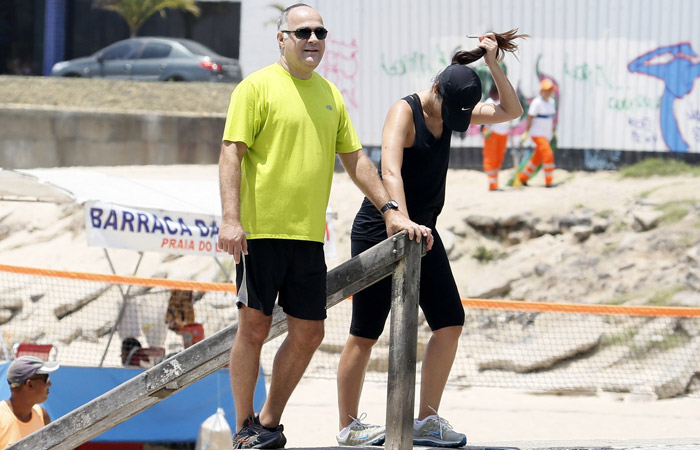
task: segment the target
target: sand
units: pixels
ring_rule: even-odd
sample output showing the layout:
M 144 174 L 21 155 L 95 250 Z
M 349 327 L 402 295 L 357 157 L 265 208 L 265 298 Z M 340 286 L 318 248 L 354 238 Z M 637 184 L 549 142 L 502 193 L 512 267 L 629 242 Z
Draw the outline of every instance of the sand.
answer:
M 550 446 L 552 441 L 582 441 L 613 440 L 636 441 L 652 439 L 689 439 L 700 446 L 700 399 L 688 397 L 651 401 L 641 396 L 605 393 L 592 396 L 563 396 L 537 395 L 515 390 L 490 388 L 473 388 L 463 389 L 447 387 L 439 411 L 456 430 L 467 435 L 469 445 L 505 444 L 514 442 L 541 441 L 542 446 Z M 336 445 L 335 434 L 338 430 L 335 380 L 307 379 L 302 380 L 290 400 L 282 420 L 290 447 Z M 385 424 L 387 389 L 384 383 L 366 382 L 359 410 L 367 413 L 366 422 Z
M 457 430 L 467 433 L 470 444 L 504 443 L 516 441 L 548 440 L 685 439 L 700 445 L 700 399 L 687 397 L 665 400 L 650 401 L 638 396 L 604 393 L 592 396 L 545 396 L 504 389 L 470 388 L 464 390 L 448 386 L 439 411 Z M 531 187 L 492 193 L 486 192 L 486 178 L 481 172 L 462 170 L 449 172 L 446 204 L 438 226 L 445 228 L 458 225 L 469 214 L 500 215 L 529 212 L 544 214 L 562 213 L 574 208 L 586 207 L 598 211 L 627 208 L 642 196 L 648 201 L 697 200 L 700 184 L 697 178 L 683 177 L 636 179 L 621 179 L 616 172 L 593 173 L 557 171 L 554 177 L 563 184 L 554 189 L 542 189 L 540 180 L 534 180 Z M 69 270 L 110 273 L 102 249 L 87 247 L 83 230 L 73 231 L 59 220 L 64 208 L 48 205 L 15 203 L 0 205 L 0 218 L 12 213 L 5 225 L 27 221 L 32 225 L 15 231 L 0 242 L 0 263 Z M 303 380 L 291 398 L 283 419 L 290 447 L 314 446 L 334 446 L 338 420 L 334 380 L 308 378 Z M 336 229 L 339 259 L 328 263 L 331 267 L 349 258 L 348 230 L 363 196 L 345 174 L 336 174 L 331 194 L 330 206 L 337 214 Z M 185 257 L 165 262 L 163 254 L 146 254 L 138 275 L 149 276 L 167 266 L 171 277 L 207 281 L 215 276 L 216 268 L 207 257 Z M 144 178 L 217 180 L 217 167 L 209 166 L 153 166 L 88 168 L 84 169 Z M 368 414 L 367 421 L 384 423 L 386 411 L 386 384 L 366 383 L 360 410 Z M 137 259 L 135 251 L 110 250 L 118 273 L 129 275 Z M 466 261 L 457 272 L 469 274 L 472 267 Z M 507 170 L 501 179 L 508 179 Z

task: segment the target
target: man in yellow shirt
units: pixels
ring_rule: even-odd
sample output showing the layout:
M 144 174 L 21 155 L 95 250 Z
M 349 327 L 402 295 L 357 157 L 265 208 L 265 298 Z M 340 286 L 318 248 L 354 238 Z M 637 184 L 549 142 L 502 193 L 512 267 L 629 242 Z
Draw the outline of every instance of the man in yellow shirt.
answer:
M 50 422 L 49 414 L 38 404 L 47 401 L 51 384 L 48 375 L 58 369 L 59 365 L 55 362 L 46 362 L 32 356 L 22 356 L 13 361 L 10 365 L 7 372 L 7 378 L 11 391 L 11 398 L 0 403 L 0 450 L 5 448 L 37 430 Z
M 222 215 L 218 247 L 235 257 L 238 292 L 239 322 L 230 357 L 230 369 L 237 423 L 234 448 L 282 448 L 286 441 L 280 421 L 284 408 L 324 335 L 327 271 L 323 250 L 325 219 L 336 154 L 355 183 L 383 214 L 389 236 L 406 229 L 412 239 L 426 238 L 430 247 L 432 237 L 428 228 L 413 223 L 398 210 L 398 204 L 389 197 L 373 165 L 362 149 L 338 88 L 315 72 L 324 54 L 327 31 L 318 12 L 304 4 L 295 4 L 284 10 L 278 22 L 277 41 L 280 51 L 279 61 L 250 75 L 236 87 L 231 97 L 219 162 Z M 258 416 L 254 413 L 253 400 L 262 345 L 270 329 L 276 298 L 287 316 L 288 334 L 275 359 L 268 397 Z

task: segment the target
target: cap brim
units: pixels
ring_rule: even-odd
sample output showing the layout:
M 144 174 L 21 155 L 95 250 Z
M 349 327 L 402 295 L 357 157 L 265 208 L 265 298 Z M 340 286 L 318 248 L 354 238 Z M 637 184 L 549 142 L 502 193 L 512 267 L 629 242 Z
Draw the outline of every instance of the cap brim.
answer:
M 53 372 L 59 369 L 59 363 L 54 361 L 48 361 L 44 363 L 45 364 L 34 373 L 38 374 L 48 374 Z
M 445 126 L 450 129 L 457 132 L 463 132 L 468 129 L 471 119 L 472 110 L 455 112 L 451 112 L 451 108 L 447 106 L 446 102 L 443 102 L 442 115 Z

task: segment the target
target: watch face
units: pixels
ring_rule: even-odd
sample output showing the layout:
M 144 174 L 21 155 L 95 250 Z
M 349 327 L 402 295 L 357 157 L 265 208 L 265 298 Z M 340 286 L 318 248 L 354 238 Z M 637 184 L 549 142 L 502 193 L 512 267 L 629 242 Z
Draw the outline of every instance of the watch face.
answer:
M 399 207 L 398 203 L 394 200 L 390 200 L 382 207 L 380 212 L 383 214 L 390 209 L 398 210 L 400 208 Z

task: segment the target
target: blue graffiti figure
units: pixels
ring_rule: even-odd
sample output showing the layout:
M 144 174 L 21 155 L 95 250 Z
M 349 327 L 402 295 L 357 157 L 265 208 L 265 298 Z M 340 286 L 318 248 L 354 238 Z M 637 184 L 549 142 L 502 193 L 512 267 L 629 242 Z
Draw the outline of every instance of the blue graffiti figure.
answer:
M 665 87 L 661 101 L 660 119 L 662 135 L 667 146 L 671 151 L 688 152 L 689 147 L 680 132 L 673 108 L 674 100 L 682 98 L 692 91 L 695 78 L 700 77 L 700 63 L 694 63 L 693 59 L 697 57 L 689 43 L 681 43 L 675 45 L 660 47 L 641 56 L 629 63 L 628 68 L 629 72 L 636 72 L 656 77 L 665 82 Z M 656 64 L 648 63 L 656 56 L 671 54 L 673 59 Z

